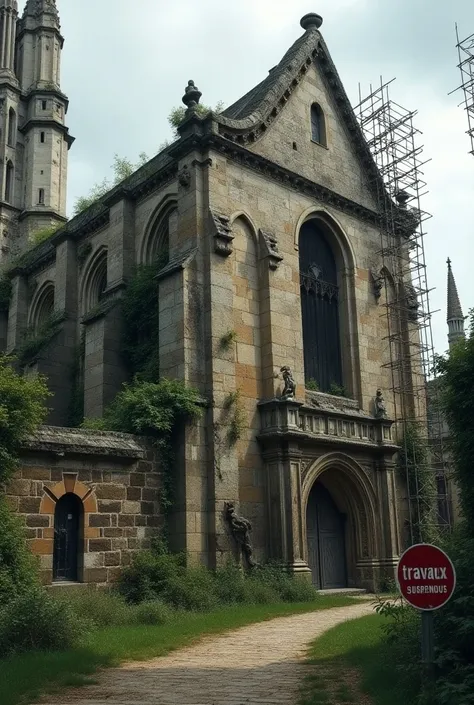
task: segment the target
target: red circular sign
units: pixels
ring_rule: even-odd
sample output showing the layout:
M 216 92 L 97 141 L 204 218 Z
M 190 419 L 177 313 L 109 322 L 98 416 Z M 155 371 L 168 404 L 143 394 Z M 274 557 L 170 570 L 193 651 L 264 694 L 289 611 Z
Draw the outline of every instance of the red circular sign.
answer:
M 454 591 L 456 583 L 456 576 L 454 567 L 450 559 L 444 551 L 431 544 L 416 544 L 407 549 L 400 558 L 397 571 L 397 581 L 403 597 L 414 607 L 421 610 L 433 610 L 438 609 L 448 602 Z

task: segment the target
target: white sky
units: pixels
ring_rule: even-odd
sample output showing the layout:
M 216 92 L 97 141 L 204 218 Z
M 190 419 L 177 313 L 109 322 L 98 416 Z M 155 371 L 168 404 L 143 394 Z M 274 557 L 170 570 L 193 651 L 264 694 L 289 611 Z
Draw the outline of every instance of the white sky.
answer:
M 447 95 L 460 84 L 454 27 L 456 20 L 462 38 L 474 32 L 474 0 L 397 0 L 312 0 L 241 0 L 231 3 L 214 0 L 57 0 L 65 42 L 62 63 L 62 89 L 70 98 L 68 125 L 76 140 L 70 152 L 69 185 L 69 212 L 76 198 L 87 193 L 92 185 L 109 175 L 114 152 L 134 160 L 142 150 L 151 156 L 171 133 L 166 118 L 173 106 L 179 105 L 187 81 L 194 78 L 206 104 L 230 104 L 264 78 L 302 31 L 298 23 L 302 15 L 313 10 L 324 16 L 322 31 L 351 101 L 357 103 L 359 81 L 364 95 L 369 92 L 369 85 L 396 77 L 390 96 L 406 108 L 419 111 L 415 124 L 423 133 L 426 157 L 433 160 L 424 168 L 430 192 L 422 206 L 434 216 L 427 224 L 425 244 L 432 309 L 441 310 L 432 317 L 435 346 L 439 352 L 446 349 L 446 257 L 450 255 L 464 312 L 474 305 L 473 274 L 474 252 L 474 156 L 468 154 L 467 119 L 460 107 L 461 94 Z

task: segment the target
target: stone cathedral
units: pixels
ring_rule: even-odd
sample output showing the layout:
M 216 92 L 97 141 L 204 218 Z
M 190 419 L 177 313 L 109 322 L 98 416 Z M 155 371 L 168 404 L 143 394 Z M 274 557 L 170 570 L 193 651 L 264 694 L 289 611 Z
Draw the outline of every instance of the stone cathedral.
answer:
M 238 551 L 231 507 L 252 525 L 242 547 L 251 542 L 252 561 L 278 560 L 323 588 L 374 588 L 392 573 L 405 543 L 406 491 L 395 467 L 396 444 L 384 305 L 392 287 L 389 271 L 380 285 L 380 241 L 375 166 L 320 30 L 322 17 L 306 14 L 294 44 L 261 82 L 220 114 L 199 115 L 199 81 L 189 81 L 183 99 L 187 111 L 178 139 L 77 217 L 65 219 L 67 155 L 73 141 L 65 124 L 68 101 L 60 86 L 60 62 L 63 43 L 56 0 L 29 0 L 20 19 L 16 0 L 0 0 L 1 84 L 0 248 L 3 267 L 10 262 L 11 298 L 0 309 L 0 350 L 14 354 L 27 334 L 38 330 L 53 312 L 60 325 L 54 339 L 28 362 L 23 373 L 45 373 L 53 395 L 48 423 L 24 446 L 21 469 L 7 490 L 14 508 L 24 517 L 32 550 L 39 555 L 44 582 L 65 581 L 105 584 L 113 580 L 137 549 L 148 546 L 162 524 L 160 501 L 160 458 L 138 437 L 68 427 L 73 385 L 81 384 L 85 417 L 99 417 L 128 378 L 122 357 L 120 300 L 135 269 L 166 251 L 167 259 L 158 274 L 160 376 L 180 379 L 197 388 L 208 404 L 201 420 L 182 429 L 175 470 L 176 497 L 170 522 L 171 545 L 211 567 Z M 229 400 L 239 399 L 243 429 L 234 443 L 228 442 Z M 59 224 L 55 235 L 36 247 L 29 242 L 35 229 Z M 71 374 L 82 342 L 81 375 Z

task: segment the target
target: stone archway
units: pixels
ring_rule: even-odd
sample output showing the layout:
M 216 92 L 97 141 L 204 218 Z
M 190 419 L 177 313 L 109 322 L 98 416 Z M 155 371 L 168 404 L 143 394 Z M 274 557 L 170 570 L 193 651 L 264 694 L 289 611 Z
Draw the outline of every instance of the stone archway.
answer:
M 377 560 L 378 554 L 378 537 L 376 517 L 377 502 L 375 492 L 370 480 L 356 461 L 342 453 L 330 453 L 321 457 L 312 465 L 304 478 L 302 490 L 302 502 L 303 516 L 305 559 L 313 570 L 313 581 L 320 587 L 361 587 L 367 583 L 366 574 L 367 563 Z M 322 527 L 318 527 L 318 513 L 326 512 Z M 325 571 L 320 563 L 326 561 Z M 320 560 L 318 565 L 314 559 Z

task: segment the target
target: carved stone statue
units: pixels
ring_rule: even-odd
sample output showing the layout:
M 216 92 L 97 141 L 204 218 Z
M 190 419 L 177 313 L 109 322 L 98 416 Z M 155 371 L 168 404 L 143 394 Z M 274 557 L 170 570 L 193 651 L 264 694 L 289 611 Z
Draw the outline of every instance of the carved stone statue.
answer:
M 250 569 L 257 565 L 256 564 L 252 557 L 253 550 L 250 539 L 250 532 L 252 528 L 251 522 L 237 514 L 233 502 L 226 502 L 225 505 L 224 514 L 225 518 L 229 524 L 232 535 L 240 550 L 243 554 Z
M 291 369 L 289 366 L 284 366 L 279 370 L 282 374 L 284 383 L 284 387 L 282 393 L 281 399 L 284 400 L 294 399 L 296 392 L 296 384 L 293 377 Z
M 381 389 L 377 389 L 376 396 L 374 401 L 375 407 L 375 414 L 376 418 L 387 418 L 387 412 L 384 398 Z

